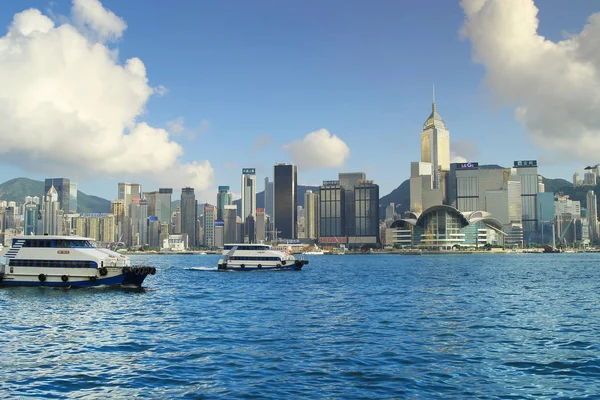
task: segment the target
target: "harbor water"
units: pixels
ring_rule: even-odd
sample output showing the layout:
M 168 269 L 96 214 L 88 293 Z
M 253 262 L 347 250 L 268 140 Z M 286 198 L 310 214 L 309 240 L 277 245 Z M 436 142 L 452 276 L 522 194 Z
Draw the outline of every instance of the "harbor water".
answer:
M 172 398 L 343 399 L 356 398 L 481 399 L 600 398 L 600 254 L 588 253 L 559 254 L 500 254 L 424 256 L 380 255 L 308 256 L 310 263 L 300 272 L 216 272 L 217 255 L 133 256 L 134 260 L 158 267 L 157 275 L 146 278 L 144 289 L 100 288 L 82 289 L 0 288 L 0 398 L 67 398 L 90 399 L 123 398 L 166 399 Z

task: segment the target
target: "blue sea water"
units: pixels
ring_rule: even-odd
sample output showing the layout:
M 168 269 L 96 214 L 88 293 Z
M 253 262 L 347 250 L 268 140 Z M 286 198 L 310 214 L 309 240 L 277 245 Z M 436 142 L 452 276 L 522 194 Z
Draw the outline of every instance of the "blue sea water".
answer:
M 135 260 L 158 266 L 158 273 L 146 279 L 144 290 L 104 288 L 63 290 L 39 288 L 0 288 L 0 398 L 150 399 L 203 398 L 348 399 L 352 398 L 487 399 L 600 398 L 600 254 L 547 254 L 420 256 L 381 255 L 333 256 L 309 256 L 310 263 L 301 271 L 279 272 L 215 272 L 218 255 L 134 256 Z

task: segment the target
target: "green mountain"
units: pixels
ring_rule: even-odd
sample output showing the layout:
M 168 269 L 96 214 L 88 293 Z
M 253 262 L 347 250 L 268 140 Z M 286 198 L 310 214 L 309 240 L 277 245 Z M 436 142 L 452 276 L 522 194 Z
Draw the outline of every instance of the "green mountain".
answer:
M 0 184 L 0 200 L 10 201 L 14 201 L 18 204 L 23 204 L 26 196 L 38 196 L 42 200 L 44 193 L 44 187 L 45 183 L 42 181 L 38 181 L 27 178 L 16 178 Z M 110 211 L 110 201 L 96 196 L 88 195 L 78 190 L 78 212 L 91 213 L 106 213 Z

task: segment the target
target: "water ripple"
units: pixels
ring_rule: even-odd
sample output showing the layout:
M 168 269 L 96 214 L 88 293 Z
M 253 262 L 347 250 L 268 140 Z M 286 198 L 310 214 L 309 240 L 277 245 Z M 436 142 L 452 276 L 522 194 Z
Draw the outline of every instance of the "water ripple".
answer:
M 65 290 L 38 288 L 0 288 L 0 335 L 2 339 L 0 392 L 3 398 L 74 398 L 78 399 L 165 398 L 327 398 L 456 398 L 522 399 L 541 398 L 594 398 L 600 391 L 600 364 L 598 339 L 600 332 L 599 290 L 600 275 L 595 254 L 551 255 L 475 255 L 467 257 L 405 256 L 315 256 L 303 271 L 282 273 L 217 273 L 214 269 L 218 256 L 145 256 L 145 261 L 160 268 L 142 290 L 104 288 Z

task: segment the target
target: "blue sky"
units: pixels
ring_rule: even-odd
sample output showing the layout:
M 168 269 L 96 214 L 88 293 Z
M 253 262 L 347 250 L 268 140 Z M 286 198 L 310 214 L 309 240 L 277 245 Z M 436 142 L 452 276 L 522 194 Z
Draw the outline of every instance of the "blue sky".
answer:
M 299 167 L 299 184 L 315 185 L 337 177 L 338 172 L 363 171 L 379 185 L 382 197 L 410 177 L 410 161 L 419 161 L 419 134 L 431 108 L 431 86 L 435 83 L 438 111 L 448 123 L 455 156 L 486 164 L 512 165 L 513 160 L 540 159 L 540 173 L 546 177 L 570 179 L 573 173 L 594 162 L 593 155 L 574 152 L 563 158 L 543 147 L 544 139 L 533 119 L 517 119 L 514 108 L 527 104 L 530 110 L 541 107 L 536 99 L 512 93 L 498 95 L 498 87 L 485 83 L 486 71 L 495 65 L 489 57 L 486 64 L 473 61 L 473 40 L 460 34 L 466 15 L 458 1 L 427 0 L 415 1 L 231 1 L 227 2 L 181 1 L 103 0 L 102 6 L 128 25 L 114 40 L 99 41 L 117 54 L 114 63 L 123 66 L 129 58 L 138 57 L 146 68 L 147 85 L 156 91 L 142 99 L 142 109 L 135 120 L 169 132 L 169 141 L 179 144 L 181 152 L 173 151 L 165 165 L 177 157 L 178 166 L 208 161 L 213 177 L 188 183 L 170 176 L 169 168 L 157 176 L 142 168 L 135 171 L 136 159 L 128 166 L 125 156 L 113 161 L 122 167 L 88 167 L 103 160 L 80 158 L 57 167 L 51 156 L 26 147 L 15 148 L 14 156 L 1 154 L 0 182 L 21 176 L 40 179 L 62 175 L 78 182 L 81 191 L 109 199 L 116 198 L 118 181 L 139 181 L 146 191 L 173 186 L 178 196 L 181 185 L 196 186 L 199 200 L 215 203 L 217 185 L 231 185 L 233 193 L 239 193 L 241 168 L 256 167 L 260 192 L 265 175 L 271 177 L 273 163 L 294 161 L 284 146 L 304 139 L 309 133 L 325 129 L 344 143 L 350 153 L 318 168 Z M 537 33 L 556 43 L 581 31 L 590 15 L 600 10 L 600 3 L 592 0 L 562 1 L 536 1 L 540 23 Z M 34 7 L 53 20 L 55 25 L 76 24 L 71 0 L 39 1 L 0 2 L 0 22 L 8 29 L 15 14 Z M 90 19 L 80 30 L 89 38 L 94 38 L 93 24 Z M 596 137 L 594 122 L 581 134 L 591 141 Z M 60 145 L 78 148 L 77 140 L 66 140 Z M 137 143 L 138 148 L 153 140 L 150 135 Z M 164 146 L 158 145 L 147 152 L 160 154 Z M 489 41 L 502 33 L 487 32 Z M 19 68 L 20 59 L 5 68 Z M 54 125 L 44 135 L 61 125 Z

